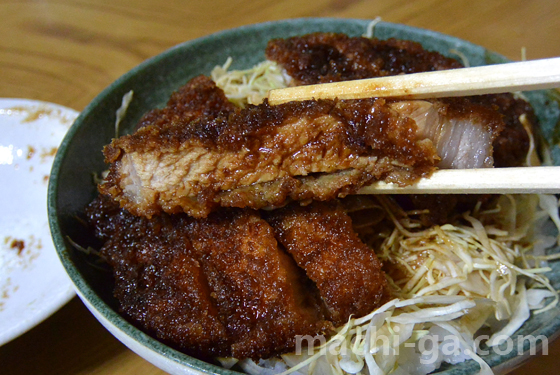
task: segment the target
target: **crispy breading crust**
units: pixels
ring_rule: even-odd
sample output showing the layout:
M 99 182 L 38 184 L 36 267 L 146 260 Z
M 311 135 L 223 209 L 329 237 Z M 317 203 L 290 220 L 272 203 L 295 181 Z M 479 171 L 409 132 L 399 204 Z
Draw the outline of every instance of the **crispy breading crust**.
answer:
M 149 219 L 132 215 L 106 196 L 99 196 L 86 210 L 89 221 L 99 238 L 105 241 L 101 253 L 113 269 L 115 280 L 115 294 L 123 313 L 150 333 L 167 343 L 197 357 L 209 359 L 219 356 L 233 356 L 237 358 L 263 358 L 294 350 L 297 335 L 329 334 L 335 328 L 327 318 L 326 310 L 315 286 L 297 266 L 293 259 L 279 247 L 269 224 L 254 210 L 226 209 L 205 219 L 195 220 L 183 214 L 173 215 L 164 214 Z
M 309 277 L 317 286 L 329 310 L 331 320 L 337 325 L 343 324 L 352 316 L 364 316 L 379 306 L 386 293 L 387 286 L 384 274 L 381 270 L 381 264 L 374 252 L 362 242 L 352 228 L 352 221 L 336 201 L 322 203 L 316 202 L 304 207 L 294 204 L 267 213 L 266 218 L 272 227 L 278 240 L 294 258 L 298 265 L 304 269 Z
M 426 51 L 419 43 L 394 39 L 383 40 L 360 37 L 350 37 L 344 34 L 328 33 L 315 33 L 284 39 L 276 39 L 269 41 L 265 52 L 267 58 L 280 64 L 294 80 L 294 85 L 314 84 L 420 72 L 459 68 L 463 67 L 458 61 L 443 56 L 436 52 Z

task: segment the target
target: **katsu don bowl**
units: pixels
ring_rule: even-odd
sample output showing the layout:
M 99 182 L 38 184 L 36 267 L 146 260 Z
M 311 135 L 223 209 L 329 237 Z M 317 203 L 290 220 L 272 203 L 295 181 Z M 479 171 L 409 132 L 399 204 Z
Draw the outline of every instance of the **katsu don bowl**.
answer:
M 421 298 L 422 309 L 453 295 L 446 306 L 457 315 L 426 309 L 424 313 L 448 316 L 449 321 L 433 325 L 449 332 L 468 310 L 488 315 L 488 306 L 513 321 L 521 319 L 515 311 L 533 311 L 508 337 L 479 356 L 496 374 L 517 367 L 557 336 L 560 328 L 560 311 L 555 303 L 560 282 L 560 264 L 554 262 L 556 227 L 547 221 L 537 238 L 547 243 L 538 254 L 525 255 L 522 242 L 515 249 L 533 271 L 520 271 L 528 284 L 518 285 L 506 271 L 481 275 L 429 297 L 421 286 L 406 294 L 407 283 L 398 280 L 406 270 L 414 273 L 415 266 L 390 273 L 384 267 L 397 259 L 381 251 L 375 256 L 370 248 L 387 246 L 392 229 L 382 223 L 400 215 L 420 215 L 417 224 L 439 228 L 464 236 L 472 233 L 428 214 L 450 203 L 444 198 L 417 206 L 418 196 L 410 199 L 353 196 L 357 189 L 374 177 L 404 184 L 431 173 L 441 158 L 425 142 L 405 143 L 414 157 L 384 161 L 384 155 L 363 153 L 354 164 L 348 164 L 366 138 L 348 135 L 361 126 L 351 119 L 340 132 L 349 146 L 338 150 L 331 162 L 341 167 L 332 174 L 313 167 L 300 178 L 261 184 L 263 176 L 285 173 L 271 168 L 257 179 L 234 179 L 237 169 L 217 163 L 183 186 L 180 192 L 155 191 L 155 184 L 145 188 L 139 168 L 124 164 L 139 149 L 159 155 L 164 151 L 157 140 L 174 138 L 194 142 L 199 149 L 245 150 L 242 139 L 252 137 L 260 125 L 246 126 L 238 133 L 230 132 L 224 123 L 284 118 L 274 108 L 246 105 L 248 109 L 238 110 L 219 90 L 201 98 L 199 88 L 217 90 L 206 77 L 226 70 L 247 70 L 264 60 L 268 40 L 317 33 L 342 33 L 352 38 L 367 35 L 384 41 L 393 38 L 420 43 L 425 50 L 440 53 L 437 64 L 455 68 L 455 59 L 473 66 L 507 62 L 502 56 L 457 38 L 396 24 L 366 20 L 306 18 L 251 25 L 186 42 L 144 62 L 115 81 L 84 109 L 60 146 L 51 172 L 48 199 L 50 225 L 56 249 L 84 304 L 109 331 L 133 351 L 166 372 L 174 374 L 231 374 L 241 372 L 268 374 L 284 371 L 286 362 L 295 361 L 307 372 L 310 365 L 294 359 L 291 335 L 331 337 L 353 331 L 352 345 L 377 322 L 376 308 L 392 314 L 410 304 L 405 296 Z M 518 143 L 514 129 L 490 148 L 501 151 L 475 162 L 474 167 L 532 165 L 536 161 L 559 165 L 558 126 L 560 116 L 558 92 L 524 92 L 520 99 L 496 100 L 490 107 L 508 106 L 525 138 Z M 528 199 L 522 203 L 515 198 L 478 197 L 475 204 L 461 197 L 453 199 L 453 207 L 468 207 L 457 222 L 481 223 L 499 207 L 515 203 L 558 214 L 555 197 Z M 196 116 L 218 113 L 210 121 L 188 118 L 190 133 L 158 131 L 157 124 L 185 115 L 163 109 L 174 102 L 201 104 Z M 371 102 L 367 115 L 360 106 L 318 103 L 311 111 L 343 116 L 360 112 L 363 119 L 403 110 L 401 103 Z M 481 362 L 454 358 L 427 370 L 447 374 L 472 374 L 480 372 Z M 511 295 L 531 295 L 530 302 L 501 294 L 501 303 L 485 297 L 472 302 L 477 288 L 487 288 L 494 296 L 498 277 L 510 277 L 501 290 L 511 290 Z M 318 251 L 334 232 L 345 238 L 334 242 L 341 254 L 329 249 L 323 264 L 316 265 L 297 249 Z M 412 318 L 412 310 L 407 315 L 393 316 L 392 322 L 411 331 L 403 340 L 434 333 Z M 342 357 L 337 368 L 348 373 L 361 372 L 373 357 Z M 156 182 L 173 175 L 180 162 L 172 158 L 154 168 L 148 180 Z M 467 111 L 455 110 L 456 103 L 421 104 L 447 114 L 471 112 L 485 104 L 481 101 Z M 507 114 L 482 117 L 490 138 Z M 249 250 L 257 253 L 258 262 L 241 266 L 235 262 Z M 352 167 L 372 164 L 379 169 L 365 169 L 368 177 L 345 172 Z M 449 254 L 449 262 L 461 264 L 477 256 L 480 252 L 459 258 Z M 211 257 L 230 246 L 244 254 Z M 249 152 L 234 160 L 245 167 L 253 154 Z M 526 133 L 523 126 L 533 127 L 529 121 L 539 121 L 539 130 Z M 220 192 L 197 187 L 211 180 Z M 234 282 L 240 285 L 234 294 L 223 294 Z M 413 359 L 399 371 L 412 374 Z M 117 136 L 134 133 L 139 135 L 111 143 Z M 332 145 L 322 142 L 327 148 L 320 151 L 326 160 Z M 503 323 L 496 328 L 500 333 L 514 326 Z M 425 253 L 417 253 L 415 262 L 425 261 Z M 515 215 L 521 229 L 525 215 Z M 535 112 L 520 103 L 527 98 Z M 268 303 L 274 308 L 262 311 L 257 308 Z M 185 198 L 185 191 L 196 191 L 198 195 Z M 262 138 L 259 150 L 270 149 Z M 546 279 L 532 276 L 546 270 Z M 246 185 L 231 187 L 238 181 L 248 181 Z M 294 104 L 289 111 L 304 113 Z M 506 350 L 510 342 L 515 342 L 515 350 Z M 521 158 L 513 156 L 525 146 Z M 490 230 L 492 237 L 505 231 Z M 183 98 L 179 92 L 194 89 Z M 320 134 L 327 131 L 314 122 Z M 519 266 L 513 254 L 512 269 Z M 372 228 L 388 235 L 372 234 Z M 403 165 L 414 158 L 414 166 Z M 273 251 L 263 250 L 269 244 Z

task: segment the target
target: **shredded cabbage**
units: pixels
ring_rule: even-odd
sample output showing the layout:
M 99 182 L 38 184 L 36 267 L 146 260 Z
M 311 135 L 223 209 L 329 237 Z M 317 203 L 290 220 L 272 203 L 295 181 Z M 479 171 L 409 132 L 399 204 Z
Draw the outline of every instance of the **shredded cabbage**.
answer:
M 230 56 L 226 61 L 223 66 L 216 66 L 211 73 L 211 77 L 215 82 L 218 87 L 222 88 L 229 100 L 240 107 L 244 107 L 248 104 L 257 104 L 261 103 L 271 89 L 282 88 L 287 87 L 291 79 L 276 63 L 268 60 L 260 63 L 249 69 L 228 71 L 233 60 Z
M 373 38 L 374 36 L 374 30 L 376 25 L 382 21 L 381 17 L 376 17 L 376 18 L 369 22 L 366 28 L 366 31 L 362 36 L 366 38 Z
M 533 232 L 535 219 L 542 215 L 537 206 L 540 201 L 548 216 L 558 215 L 558 208 L 555 213 L 550 207 L 556 207 L 556 197 L 552 196 L 518 195 L 514 196 L 504 195 L 500 199 L 495 209 L 463 214 L 464 221 L 470 225 L 456 223 L 430 227 L 418 230 L 419 223 L 415 221 L 387 198 L 381 196 L 377 198 L 395 225 L 393 232 L 382 244 L 378 255 L 381 260 L 394 266 L 398 272 L 393 272 L 392 283 L 395 295 L 403 299 L 432 294 L 451 295 L 460 294 L 475 298 L 485 298 L 496 302 L 496 319 L 502 320 L 510 317 L 512 312 L 512 300 L 519 282 L 530 280 L 554 293 L 554 299 L 542 310 L 554 307 L 558 300 L 557 293 L 543 274 L 551 268 L 538 266 L 531 267 L 529 261 L 532 257 L 533 243 L 538 236 Z
M 120 124 L 122 120 L 125 116 L 128 108 L 132 100 L 133 96 L 133 90 L 131 90 L 128 92 L 123 96 L 121 106 L 117 109 L 116 113 L 115 128 L 115 137 L 117 138 L 119 137 L 120 129 Z

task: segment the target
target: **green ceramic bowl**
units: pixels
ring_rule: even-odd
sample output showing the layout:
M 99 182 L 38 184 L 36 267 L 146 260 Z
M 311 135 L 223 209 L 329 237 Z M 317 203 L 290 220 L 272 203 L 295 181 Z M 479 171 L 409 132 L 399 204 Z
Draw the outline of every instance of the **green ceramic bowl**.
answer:
M 159 342 L 136 328 L 118 313 L 116 301 L 112 296 L 110 272 L 100 267 L 95 258 L 76 250 L 69 242 L 68 237 L 83 246 L 99 245 L 79 220 L 84 208 L 97 195 L 92 176 L 106 169 L 101 152 L 103 146 L 110 142 L 114 134 L 115 112 L 120 106 L 123 95 L 130 90 L 134 90 L 134 97 L 122 125 L 123 132 L 130 131 L 142 115 L 151 108 L 164 106 L 172 92 L 198 74 L 209 74 L 214 66 L 223 64 L 230 55 L 234 60 L 232 68 L 246 68 L 264 59 L 264 49 L 268 39 L 321 31 L 346 33 L 355 37 L 365 33 L 370 20 L 307 18 L 251 25 L 221 32 L 181 44 L 144 62 L 117 80 L 94 99 L 78 117 L 59 148 L 51 174 L 48 196 L 49 220 L 55 245 L 65 268 L 75 285 L 78 295 L 102 324 L 133 351 L 167 372 L 177 374 L 208 373 L 235 373 L 182 354 Z M 481 47 L 459 39 L 430 31 L 382 22 L 375 27 L 374 35 L 381 39 L 393 37 L 418 41 L 427 48 L 452 57 L 451 49 L 461 51 L 474 66 L 507 61 L 506 59 Z M 559 119 L 558 100 L 551 92 L 532 92 L 527 95 L 535 107 L 542 123 L 544 136 L 548 139 L 556 138 L 555 127 Z M 560 329 L 560 309 L 555 309 L 531 318 L 521 329 L 519 334 L 544 335 L 552 340 Z M 529 353 L 513 351 L 505 356 L 493 352 L 484 358 L 498 372 L 504 372 L 517 366 L 529 357 Z M 479 366 L 471 360 L 463 363 L 440 369 L 445 374 L 471 374 L 477 372 Z M 560 264 L 555 264 L 550 277 L 555 286 L 560 287 Z M 556 164 L 560 163 L 560 150 L 555 146 L 551 151 Z

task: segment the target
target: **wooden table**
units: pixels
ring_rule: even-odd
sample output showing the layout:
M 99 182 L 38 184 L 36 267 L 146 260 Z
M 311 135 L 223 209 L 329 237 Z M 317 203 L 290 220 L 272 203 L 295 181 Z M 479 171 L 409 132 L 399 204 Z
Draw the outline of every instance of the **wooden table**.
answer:
M 560 56 L 560 4 L 555 0 L 475 0 L 465 1 L 421 0 L 417 1 L 401 0 L 193 0 L 189 1 L 169 0 L 164 1 L 148 0 L 2 0 L 0 4 L 0 97 L 17 97 L 51 101 L 80 111 L 104 88 L 117 78 L 144 60 L 176 44 L 221 30 L 251 23 L 288 18 L 316 16 L 320 17 L 373 18 L 380 15 L 383 20 L 431 29 L 466 39 L 503 54 L 512 59 L 520 59 L 522 46 L 526 48 L 528 59 Z M 90 314 L 78 299 L 74 299 L 48 320 L 24 335 L 0 348 L 0 374 L 158 374 L 162 372 L 127 349 L 109 334 Z M 513 373 L 557 374 L 560 370 L 560 341 L 550 345 L 549 355 L 536 358 Z

